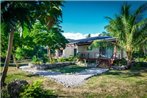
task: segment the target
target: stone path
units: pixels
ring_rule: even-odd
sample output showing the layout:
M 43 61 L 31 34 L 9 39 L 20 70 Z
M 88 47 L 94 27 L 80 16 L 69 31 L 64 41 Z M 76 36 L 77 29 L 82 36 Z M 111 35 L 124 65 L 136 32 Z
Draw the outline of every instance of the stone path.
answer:
M 85 80 L 95 75 L 101 74 L 102 73 L 108 71 L 108 69 L 96 68 L 94 68 L 86 69 L 82 71 L 77 73 L 67 74 L 62 73 L 58 72 L 51 71 L 39 70 L 33 69 L 27 66 L 23 66 L 19 68 L 22 69 L 24 71 L 34 74 L 38 74 L 38 75 L 53 79 L 57 82 L 60 83 L 61 83 L 66 87 L 73 87 L 78 86 L 84 83 Z

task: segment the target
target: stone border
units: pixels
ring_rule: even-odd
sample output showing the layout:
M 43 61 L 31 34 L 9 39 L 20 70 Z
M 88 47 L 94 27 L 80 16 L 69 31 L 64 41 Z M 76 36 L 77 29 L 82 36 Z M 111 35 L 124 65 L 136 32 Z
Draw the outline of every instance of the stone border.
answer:
M 44 64 L 46 63 L 42 64 L 38 65 L 38 64 L 29 63 L 28 65 L 30 68 L 34 68 L 38 70 L 43 70 L 48 69 L 61 67 L 73 65 L 76 63 L 74 62 L 59 62 L 61 63 L 48 64 Z

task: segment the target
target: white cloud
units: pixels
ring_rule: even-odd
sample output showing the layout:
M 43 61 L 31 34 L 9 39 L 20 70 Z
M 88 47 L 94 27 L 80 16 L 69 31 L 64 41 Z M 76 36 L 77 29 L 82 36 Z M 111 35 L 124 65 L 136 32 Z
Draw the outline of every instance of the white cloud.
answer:
M 84 34 L 77 32 L 78 33 L 70 32 L 65 32 L 67 33 L 62 33 L 66 38 L 71 39 L 76 39 L 74 40 L 80 39 L 87 38 L 85 37 L 89 34 Z M 101 33 L 91 33 L 91 37 L 97 36 Z

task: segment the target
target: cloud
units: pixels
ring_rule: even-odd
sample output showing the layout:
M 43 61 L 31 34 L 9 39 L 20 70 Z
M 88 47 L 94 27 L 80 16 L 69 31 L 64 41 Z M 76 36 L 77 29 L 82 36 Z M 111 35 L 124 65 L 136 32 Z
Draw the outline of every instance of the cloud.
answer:
M 74 40 L 86 38 L 86 36 L 89 34 L 84 34 L 77 32 L 78 33 L 70 32 L 64 32 L 66 33 L 61 33 L 68 39 L 76 39 Z M 101 33 L 91 33 L 91 37 L 97 36 Z

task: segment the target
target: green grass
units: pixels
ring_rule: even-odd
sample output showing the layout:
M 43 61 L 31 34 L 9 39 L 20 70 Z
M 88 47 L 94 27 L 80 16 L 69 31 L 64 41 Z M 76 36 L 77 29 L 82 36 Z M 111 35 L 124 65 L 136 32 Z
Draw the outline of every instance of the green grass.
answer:
M 75 65 L 70 65 L 72 66 L 67 66 L 59 68 L 54 68 L 49 70 L 50 72 L 50 70 L 63 73 L 73 73 L 82 71 L 89 68 L 87 68 L 87 67 Z
M 43 87 L 46 89 L 50 89 L 55 90 L 55 91 L 60 97 L 71 98 L 71 97 L 74 98 L 147 98 L 147 67 L 141 68 L 135 68 L 135 67 L 130 70 L 121 71 L 111 70 L 103 74 L 99 75 L 93 77 L 88 79 L 84 84 L 78 87 L 71 88 L 67 88 L 57 83 L 53 80 L 39 76 L 35 76 L 28 73 L 24 72 L 19 69 L 17 69 L 14 67 L 9 67 L 8 74 L 6 81 L 8 83 L 16 79 L 22 79 L 26 80 L 30 83 L 37 80 L 42 80 L 43 82 Z M 54 69 L 54 70 L 66 73 L 75 72 L 80 71 L 86 69 L 83 67 L 71 66 L 73 67 L 65 67 L 58 69 Z

